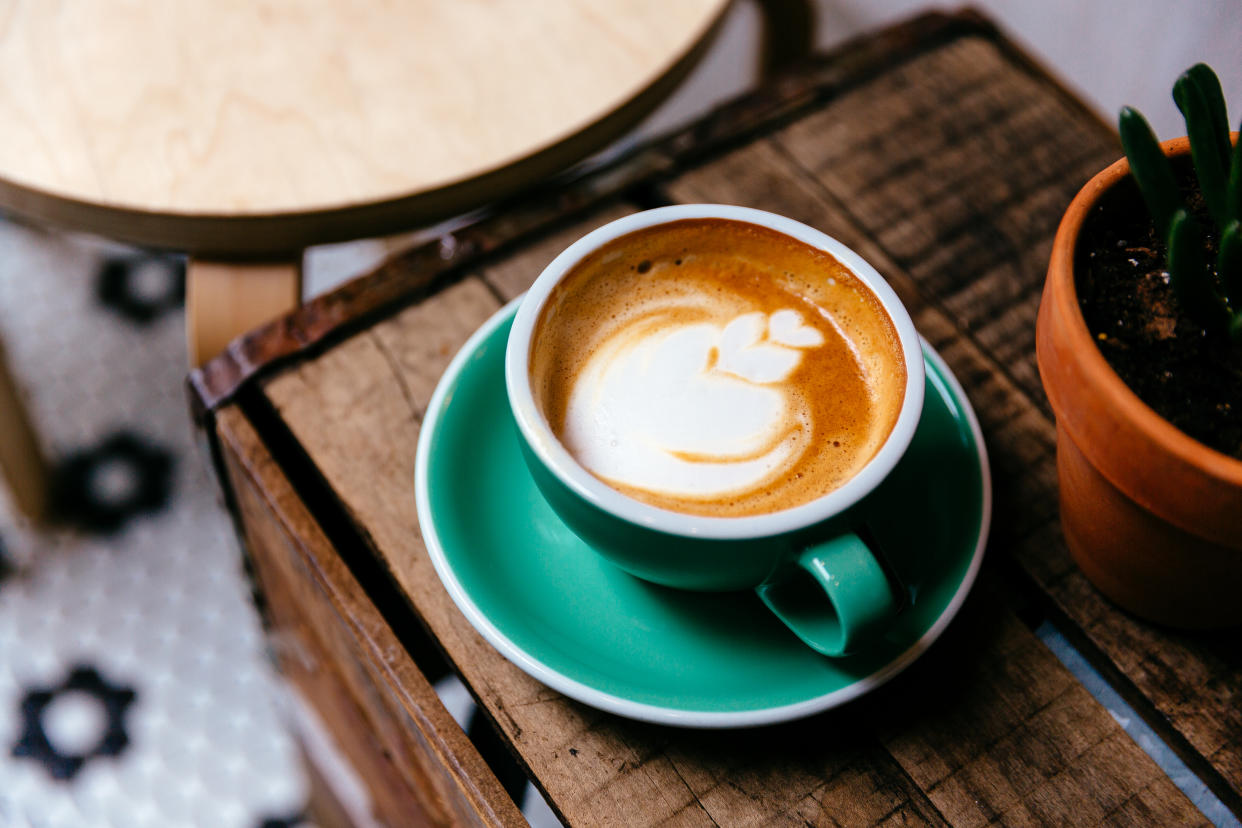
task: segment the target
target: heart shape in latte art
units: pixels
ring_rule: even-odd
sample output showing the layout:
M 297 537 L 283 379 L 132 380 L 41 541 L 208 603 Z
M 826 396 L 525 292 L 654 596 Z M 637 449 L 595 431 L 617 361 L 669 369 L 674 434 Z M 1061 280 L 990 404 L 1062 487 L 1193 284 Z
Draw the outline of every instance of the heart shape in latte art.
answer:
M 674 321 L 660 312 L 636 320 L 606 340 L 587 361 L 569 396 L 562 438 L 567 448 L 588 470 L 606 481 L 651 492 L 693 498 L 711 498 L 751 489 L 796 462 L 805 449 L 811 425 L 806 405 L 799 405 L 788 381 L 802 361 L 804 351 L 825 344 L 823 333 L 806 324 L 797 310 L 785 309 L 773 313 L 747 312 L 723 324 L 712 321 Z

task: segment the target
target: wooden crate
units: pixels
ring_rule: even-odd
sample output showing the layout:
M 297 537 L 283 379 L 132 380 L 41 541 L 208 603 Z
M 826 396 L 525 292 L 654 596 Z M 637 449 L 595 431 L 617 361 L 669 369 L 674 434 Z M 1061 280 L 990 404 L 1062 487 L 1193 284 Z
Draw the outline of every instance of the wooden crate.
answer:
M 607 168 L 532 192 L 434 243 L 408 252 L 289 317 L 234 343 L 226 354 L 191 377 L 192 402 L 207 435 L 249 555 L 285 673 L 314 705 L 369 786 L 376 816 L 387 823 L 506 824 L 522 821 L 512 800 L 428 687 L 443 660 L 463 678 L 510 753 L 570 825 L 931 824 L 1200 824 L 1204 816 L 1032 632 L 1047 619 L 1066 635 L 1227 807 L 1242 814 L 1242 654 L 1236 636 L 1183 635 L 1152 627 L 1114 608 L 1091 588 L 1069 559 L 1058 525 L 1053 421 L 1034 366 L 1034 321 L 1053 233 L 1066 204 L 1088 177 L 1120 154 L 1115 133 L 984 19 L 969 13 L 924 16 L 822 55 L 665 140 L 641 148 Z M 958 375 L 979 415 L 993 464 L 995 515 L 985 566 L 971 598 L 942 640 L 900 678 L 847 708 L 786 725 L 742 731 L 688 731 L 627 721 L 568 700 L 528 677 L 486 644 L 457 611 L 437 578 L 421 542 L 414 502 L 414 454 L 420 422 L 438 376 L 466 337 L 577 237 L 612 218 L 655 205 L 691 201 L 739 203 L 787 215 L 837 236 L 872 262 L 897 290 L 920 330 Z

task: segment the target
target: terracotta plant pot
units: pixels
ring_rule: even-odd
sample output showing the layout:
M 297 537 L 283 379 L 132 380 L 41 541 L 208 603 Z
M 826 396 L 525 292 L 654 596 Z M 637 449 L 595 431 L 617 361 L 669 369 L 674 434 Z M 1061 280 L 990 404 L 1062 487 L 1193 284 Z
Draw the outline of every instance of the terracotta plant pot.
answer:
M 1124 157 L 1094 177 L 1076 196 L 1062 220 L 1055 239 L 1037 322 L 1037 359 L 1042 381 L 1056 417 L 1061 519 L 1068 546 L 1081 569 L 1105 595 L 1124 608 L 1146 619 L 1181 628 L 1220 628 L 1242 623 L 1242 462 L 1210 448 L 1172 426 L 1137 397 L 1107 363 L 1093 341 L 1079 308 L 1074 279 L 1075 250 L 1084 221 L 1104 192 L 1130 173 Z M 1187 154 L 1187 138 L 1164 142 L 1166 155 Z

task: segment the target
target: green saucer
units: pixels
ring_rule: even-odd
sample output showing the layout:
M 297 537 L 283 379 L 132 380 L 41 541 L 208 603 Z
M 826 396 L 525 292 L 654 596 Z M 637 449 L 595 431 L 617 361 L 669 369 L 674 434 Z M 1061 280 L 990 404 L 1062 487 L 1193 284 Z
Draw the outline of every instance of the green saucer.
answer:
M 628 575 L 599 557 L 565 527 L 540 497 L 521 456 L 517 429 L 508 406 L 503 374 L 505 344 L 517 302 L 502 309 L 468 341 L 441 379 L 423 423 L 417 457 L 416 490 L 419 521 L 434 566 L 453 600 L 478 631 L 509 660 L 540 681 L 583 703 L 636 719 L 694 727 L 743 727 L 789 720 L 831 708 L 871 690 L 904 669 L 933 643 L 962 604 L 981 563 L 991 512 L 990 478 L 982 436 L 966 396 L 940 357 L 925 342 L 926 398 L 920 425 L 907 454 L 881 486 L 857 506 L 913 598 L 883 642 L 867 653 L 840 659 L 825 658 L 805 646 L 766 609 L 754 593 L 692 593 L 653 585 Z

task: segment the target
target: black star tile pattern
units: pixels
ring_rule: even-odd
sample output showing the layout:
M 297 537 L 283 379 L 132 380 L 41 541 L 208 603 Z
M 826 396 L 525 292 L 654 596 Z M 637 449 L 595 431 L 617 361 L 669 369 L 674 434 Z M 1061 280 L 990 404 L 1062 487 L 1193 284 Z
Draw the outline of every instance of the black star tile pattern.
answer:
M 258 825 L 267 817 L 293 824 L 306 807 L 306 780 L 286 716 L 286 701 L 264 658 L 258 623 L 248 603 L 226 514 L 217 508 L 213 481 L 193 447 L 184 404 L 184 330 L 177 307 L 184 304 L 184 260 L 19 225 L 0 220 L 0 328 L 38 420 L 39 432 L 55 456 L 55 531 L 38 531 L 13 516 L 0 492 L 0 529 L 11 573 L 0 584 L 0 828 L 13 824 L 151 828 L 182 825 Z M 75 665 L 95 669 L 95 682 L 116 691 L 107 703 L 86 690 L 92 674 L 71 675 Z M 139 730 L 142 721 L 159 722 L 158 727 Z
M 136 698 L 134 689 L 111 684 L 104 679 L 94 667 L 79 665 L 73 668 L 63 682 L 57 687 L 32 689 L 26 693 L 19 706 L 24 729 L 12 749 L 13 757 L 26 758 L 42 763 L 50 776 L 56 780 L 70 781 L 89 760 L 99 757 L 120 755 L 129 744 L 124 721 L 126 711 Z M 95 745 L 84 753 L 63 753 L 48 739 L 43 720 L 44 712 L 58 696 L 71 691 L 83 692 L 96 699 L 103 708 L 107 717 L 106 724 Z
M 182 306 L 185 294 L 185 268 L 184 259 L 170 255 L 158 256 L 131 255 L 105 258 L 100 262 L 96 283 L 97 296 L 102 305 L 139 325 L 148 324 L 167 311 Z M 155 268 L 163 277 L 166 282 L 162 285 L 142 281 Z
M 88 531 L 106 534 L 117 531 L 134 516 L 158 511 L 168 503 L 171 492 L 171 477 L 174 461 L 170 452 L 129 431 L 120 431 L 105 439 L 96 447 L 72 453 L 59 463 L 55 471 L 52 489 L 52 505 L 60 520 Z M 99 478 L 108 469 L 119 471 L 125 480 L 119 492 L 108 491 Z

